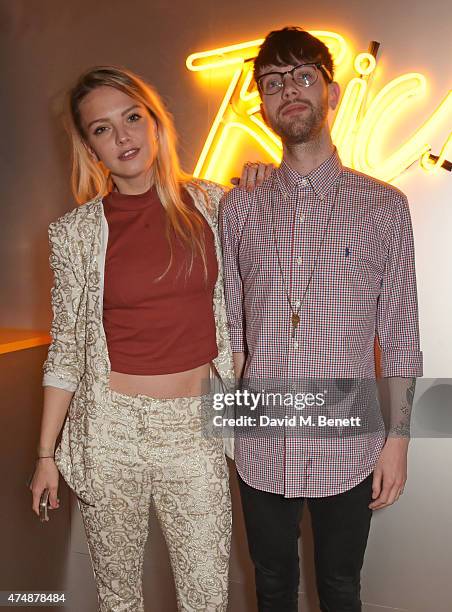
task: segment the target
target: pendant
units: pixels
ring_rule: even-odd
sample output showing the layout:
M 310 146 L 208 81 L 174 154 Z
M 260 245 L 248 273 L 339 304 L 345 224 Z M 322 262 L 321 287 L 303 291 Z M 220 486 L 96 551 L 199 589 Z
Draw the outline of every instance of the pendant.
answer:
M 292 325 L 292 340 L 295 336 L 295 332 L 298 325 L 300 321 L 300 316 L 296 313 L 292 313 L 291 319 Z

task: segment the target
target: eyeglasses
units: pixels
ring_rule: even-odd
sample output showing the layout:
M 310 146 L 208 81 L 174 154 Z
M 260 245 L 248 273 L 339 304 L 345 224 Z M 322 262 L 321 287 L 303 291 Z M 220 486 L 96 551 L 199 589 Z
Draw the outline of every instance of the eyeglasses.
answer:
M 322 70 L 331 82 L 332 76 L 328 69 L 321 63 L 305 63 L 297 66 L 290 70 L 283 72 L 272 72 L 261 75 L 257 80 L 258 87 L 263 94 L 268 95 L 272 95 L 281 91 L 284 85 L 284 77 L 290 74 L 296 86 L 305 87 L 309 87 L 315 84 L 318 78 L 319 70 Z

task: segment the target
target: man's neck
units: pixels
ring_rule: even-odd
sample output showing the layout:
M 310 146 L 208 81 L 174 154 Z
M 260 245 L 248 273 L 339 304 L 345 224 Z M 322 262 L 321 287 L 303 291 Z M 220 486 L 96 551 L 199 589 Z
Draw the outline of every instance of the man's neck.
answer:
M 295 171 L 302 175 L 306 175 L 318 167 L 327 159 L 331 156 L 334 150 L 334 146 L 329 133 L 322 134 L 315 140 L 304 143 L 293 145 L 283 144 L 283 160 Z

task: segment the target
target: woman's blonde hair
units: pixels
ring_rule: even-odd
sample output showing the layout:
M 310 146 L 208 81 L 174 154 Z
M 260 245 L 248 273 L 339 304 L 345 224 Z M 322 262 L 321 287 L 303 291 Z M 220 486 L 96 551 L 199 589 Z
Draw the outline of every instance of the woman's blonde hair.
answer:
M 124 93 L 145 106 L 155 122 L 158 142 L 157 151 L 152 170 L 152 177 L 160 200 L 167 214 L 167 234 L 171 250 L 171 256 L 169 264 L 162 276 L 170 269 L 173 256 L 170 237 L 170 229 L 190 247 L 191 259 L 187 272 L 191 272 L 195 251 L 201 255 L 206 276 L 207 271 L 203 224 L 197 211 L 192 209 L 183 201 L 181 193 L 183 183 L 189 181 L 191 177 L 181 170 L 176 148 L 177 139 L 172 119 L 155 89 L 131 71 L 114 66 L 96 66 L 82 74 L 73 88 L 69 91 L 68 108 L 66 123 L 72 146 L 72 173 L 71 182 L 74 195 L 78 203 L 84 203 L 97 197 L 103 197 L 113 189 L 113 183 L 108 169 L 101 163 L 94 160 L 87 150 L 87 139 L 83 129 L 80 111 L 80 104 L 84 97 L 97 88 L 103 86 L 112 87 Z

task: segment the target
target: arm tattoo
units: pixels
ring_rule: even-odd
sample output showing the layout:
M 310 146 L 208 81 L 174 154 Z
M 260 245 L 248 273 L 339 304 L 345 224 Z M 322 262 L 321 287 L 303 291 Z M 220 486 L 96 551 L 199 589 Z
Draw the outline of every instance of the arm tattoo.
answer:
M 410 422 L 415 390 L 416 378 L 393 377 L 388 379 L 389 389 L 390 414 L 389 431 L 388 435 L 394 437 L 410 437 Z

